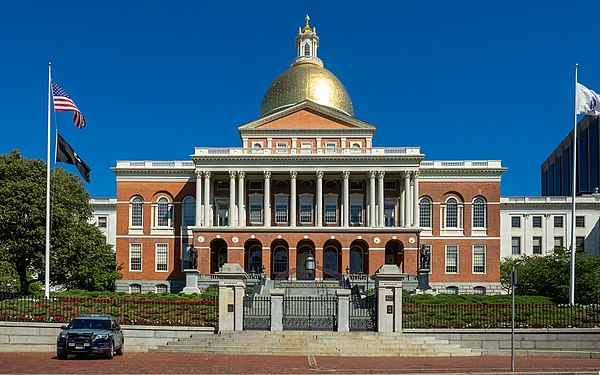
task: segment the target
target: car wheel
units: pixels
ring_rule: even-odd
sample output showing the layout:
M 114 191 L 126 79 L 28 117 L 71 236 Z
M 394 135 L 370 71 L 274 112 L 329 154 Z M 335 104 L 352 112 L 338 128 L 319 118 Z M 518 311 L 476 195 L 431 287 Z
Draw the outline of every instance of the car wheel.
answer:
M 122 356 L 124 353 L 124 341 L 123 341 L 120 348 L 116 350 L 116 354 L 120 356 Z
M 110 347 L 108 353 L 107 351 L 106 358 L 109 359 L 113 359 L 114 355 L 114 342 L 111 341 Z
M 67 359 L 67 354 L 64 352 L 58 352 L 57 350 L 57 358 L 61 360 L 63 360 Z

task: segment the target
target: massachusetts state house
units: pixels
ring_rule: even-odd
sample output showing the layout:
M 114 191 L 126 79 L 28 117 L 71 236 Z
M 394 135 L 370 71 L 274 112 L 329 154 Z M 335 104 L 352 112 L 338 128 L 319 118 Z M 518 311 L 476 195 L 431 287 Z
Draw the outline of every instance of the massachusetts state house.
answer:
M 117 291 L 146 292 L 180 292 L 185 285 L 185 274 L 191 249 L 197 251 L 197 268 L 201 277 L 208 279 L 225 263 L 237 263 L 250 274 L 262 272 L 273 279 L 304 280 L 334 279 L 343 274 L 370 276 L 384 264 L 395 264 L 409 277 L 418 274 L 420 247 L 430 253 L 430 285 L 441 293 L 500 293 L 500 180 L 504 169 L 498 160 L 427 160 L 419 147 L 377 147 L 372 143 L 376 126 L 354 117 L 352 101 L 343 84 L 325 66 L 318 56 L 319 38 L 307 19 L 295 40 L 297 54 L 290 67 L 274 80 L 264 95 L 258 118 L 237 127 L 242 147 L 222 148 L 196 147 L 189 161 L 119 161 L 113 169 L 117 180 L 117 200 L 116 255 L 123 277 L 117 284 Z M 314 272 L 306 272 L 307 257 L 313 257 L 317 266 Z

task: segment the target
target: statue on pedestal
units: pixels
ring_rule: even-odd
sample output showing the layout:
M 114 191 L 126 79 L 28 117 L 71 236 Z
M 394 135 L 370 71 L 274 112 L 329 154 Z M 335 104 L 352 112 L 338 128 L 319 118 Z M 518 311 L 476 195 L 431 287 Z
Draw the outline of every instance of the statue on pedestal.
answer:
M 430 268 L 430 256 L 429 249 L 424 245 L 423 244 L 420 248 L 419 255 L 420 260 L 419 267 L 421 269 L 429 270 Z
M 188 267 L 191 269 L 195 269 L 197 268 L 198 254 L 196 248 L 193 246 L 192 245 L 189 249 L 189 263 Z

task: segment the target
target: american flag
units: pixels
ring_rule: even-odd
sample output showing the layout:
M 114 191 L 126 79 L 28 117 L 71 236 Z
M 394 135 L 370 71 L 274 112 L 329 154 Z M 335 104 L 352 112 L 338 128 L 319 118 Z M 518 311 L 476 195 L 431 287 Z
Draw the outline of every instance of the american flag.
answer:
M 72 111 L 73 113 L 73 121 L 76 127 L 80 129 L 86 127 L 86 122 L 83 115 L 68 94 L 59 86 L 56 83 L 52 82 L 52 90 L 54 105 L 54 110 L 59 112 Z

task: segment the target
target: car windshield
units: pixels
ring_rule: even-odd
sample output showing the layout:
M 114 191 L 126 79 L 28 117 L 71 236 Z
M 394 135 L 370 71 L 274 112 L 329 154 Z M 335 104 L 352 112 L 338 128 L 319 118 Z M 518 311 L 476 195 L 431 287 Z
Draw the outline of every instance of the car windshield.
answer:
M 92 319 L 76 319 L 71 322 L 69 329 L 76 329 L 109 330 L 110 328 L 110 321 L 106 320 Z

